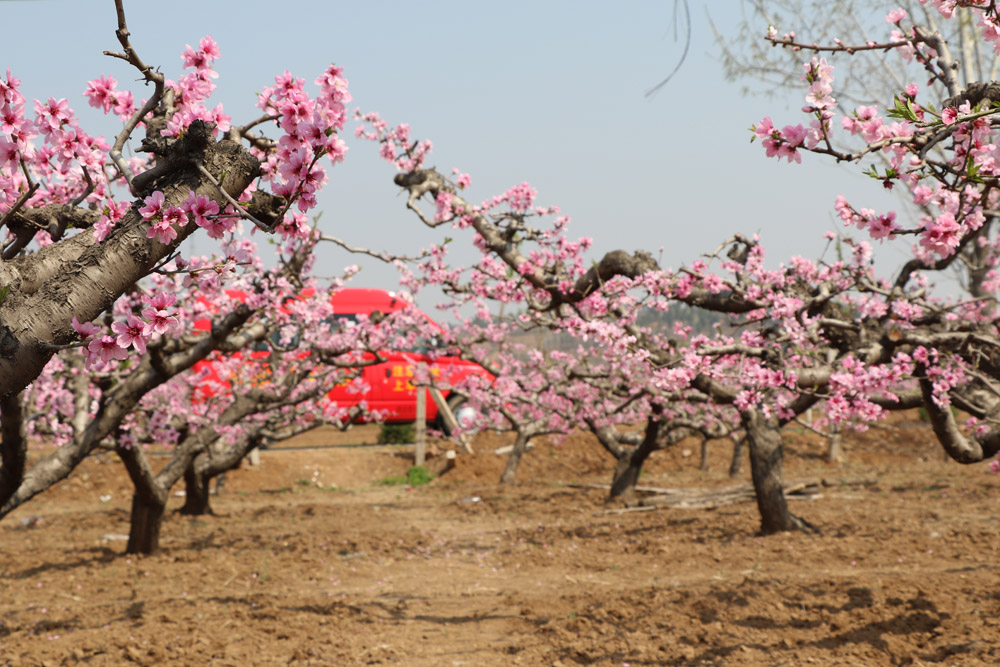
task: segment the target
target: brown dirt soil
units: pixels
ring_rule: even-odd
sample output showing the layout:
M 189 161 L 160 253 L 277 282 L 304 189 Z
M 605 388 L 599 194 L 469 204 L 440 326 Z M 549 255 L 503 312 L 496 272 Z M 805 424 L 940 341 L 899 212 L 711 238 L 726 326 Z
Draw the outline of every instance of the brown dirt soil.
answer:
M 820 527 L 824 534 L 757 537 L 758 516 L 752 503 L 707 510 L 670 509 L 609 515 L 602 491 L 570 487 L 571 483 L 608 483 L 610 461 L 590 438 L 579 434 L 558 445 L 542 443 L 525 457 L 517 486 L 496 485 L 504 460 L 490 451 L 507 440 L 491 433 L 475 439 L 476 455 L 459 455 L 457 467 L 424 487 L 378 485 L 374 482 L 407 471 L 411 447 L 265 450 L 260 467 L 230 472 L 224 491 L 212 500 L 217 516 L 190 518 L 171 513 L 164 522 L 161 552 L 148 558 L 123 555 L 130 497 L 124 469 L 110 455 L 92 457 L 68 480 L 0 522 L 0 664 L 5 665 L 590 665 L 979 665 L 1000 663 L 1000 537 L 997 527 L 1000 480 L 985 467 L 946 463 L 923 425 L 898 420 L 891 426 L 845 437 L 846 464 L 825 464 L 822 444 L 800 431 L 787 435 L 786 479 L 872 480 L 869 486 L 830 486 L 819 499 L 793 501 L 792 509 Z M 690 442 L 652 456 L 642 484 L 677 487 L 725 486 L 730 445 L 712 442 L 710 472 L 698 471 L 698 449 Z M 364 427 L 346 434 L 316 433 L 296 444 L 373 441 L 376 427 Z M 428 466 L 438 470 L 445 459 L 437 455 Z

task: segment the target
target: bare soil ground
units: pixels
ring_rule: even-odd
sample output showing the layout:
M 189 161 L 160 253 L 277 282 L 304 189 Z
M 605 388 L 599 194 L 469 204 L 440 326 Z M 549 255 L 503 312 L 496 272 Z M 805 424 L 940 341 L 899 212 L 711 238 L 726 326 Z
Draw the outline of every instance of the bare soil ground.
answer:
M 577 435 L 560 445 L 542 443 L 526 457 L 516 487 L 496 485 L 504 460 L 491 452 L 504 438 L 486 433 L 475 441 L 476 455 L 460 455 L 457 468 L 417 489 L 375 483 L 411 466 L 410 447 L 265 450 L 259 467 L 231 472 L 223 492 L 212 501 L 218 515 L 194 518 L 171 514 L 164 523 L 161 552 L 149 558 L 123 555 L 131 492 L 123 468 L 111 455 L 90 458 L 72 478 L 0 522 L 0 664 L 5 665 L 631 665 L 979 665 L 1000 663 L 1000 480 L 983 465 L 966 467 L 944 462 L 925 427 L 912 422 L 845 437 L 847 462 L 835 466 L 822 461 L 822 444 L 802 433 L 787 437 L 786 479 L 871 479 L 870 486 L 831 486 L 817 499 L 793 501 L 793 509 L 823 529 L 823 535 L 755 536 L 759 521 L 753 503 L 708 510 L 663 509 L 623 514 L 608 514 L 603 491 L 570 487 L 571 483 L 608 483 L 610 462 L 589 437 Z M 728 444 L 714 443 L 710 472 L 698 471 L 698 453 L 691 444 L 653 455 L 642 484 L 687 488 L 727 485 Z M 315 433 L 304 444 L 374 440 L 375 426 L 343 434 Z

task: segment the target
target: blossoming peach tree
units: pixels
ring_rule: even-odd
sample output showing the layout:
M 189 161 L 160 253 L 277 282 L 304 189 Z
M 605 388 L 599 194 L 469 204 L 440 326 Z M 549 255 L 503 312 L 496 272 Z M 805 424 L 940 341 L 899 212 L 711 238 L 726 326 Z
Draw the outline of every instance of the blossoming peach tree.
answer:
M 143 62 L 131 43 L 121 0 L 115 2 L 121 51 L 108 54 L 137 69 L 152 93 L 140 102 L 108 75 L 89 82 L 83 94 L 90 104 L 120 118 L 124 126 L 112 144 L 83 130 L 66 99 L 34 100 L 32 116 L 13 71 L 0 76 L 0 226 L 7 229 L 0 253 L 0 500 L 4 513 L 58 480 L 110 434 L 118 440 L 124 452 L 140 450 L 131 444 L 177 432 L 165 414 L 192 414 L 187 433 L 197 432 L 196 408 L 168 401 L 150 408 L 158 389 L 218 349 L 236 350 L 267 334 L 257 314 L 267 310 L 271 323 L 280 327 L 282 309 L 298 309 L 299 322 L 319 322 L 330 307 L 322 298 L 302 300 L 309 308 L 281 303 L 308 282 L 311 248 L 319 235 L 306 220 L 327 177 L 325 164 L 342 162 L 347 147 L 339 137 L 350 96 L 340 68 L 332 65 L 316 79 L 316 93 L 309 93 L 304 81 L 284 72 L 256 96 L 259 116 L 239 126 L 219 106 L 208 108 L 219 50 L 210 36 L 181 54 L 186 74 L 173 81 Z M 255 263 L 256 249 L 244 233 L 246 227 L 281 236 L 282 266 L 268 273 Z M 27 433 L 46 432 L 65 445 L 26 474 Z M 349 347 L 298 357 L 297 395 L 303 395 L 317 366 L 356 348 Z M 184 258 L 177 252 L 181 242 L 196 231 L 220 242 L 214 259 Z M 248 296 L 245 303 L 226 302 L 224 284 L 232 275 Z M 188 327 L 200 314 L 212 321 L 208 331 L 198 335 Z M 144 134 L 132 150 L 141 157 L 123 157 L 139 131 Z M 273 125 L 279 138 L 267 139 L 258 130 Z M 136 481 L 141 465 L 126 460 Z M 318 412 L 334 419 L 335 408 L 324 406 Z M 296 402 L 284 396 L 286 411 Z
M 852 45 L 840 41 L 824 46 L 797 42 L 793 33 L 782 35 L 770 28 L 766 38 L 779 47 L 817 53 L 804 66 L 803 78 L 809 87 L 803 111 L 812 116 L 808 130 L 800 124 L 777 129 L 767 117 L 752 129 L 770 155 L 800 162 L 802 152 L 825 155 L 839 161 L 859 162 L 874 156 L 882 165 L 871 164 L 866 172 L 891 189 L 900 187 L 915 214 L 911 222 L 901 222 L 894 211 L 877 213 L 839 198 L 834 206 L 845 225 L 854 226 L 881 243 L 910 237 L 912 257 L 881 290 L 874 315 L 895 347 L 911 349 L 921 397 L 939 441 L 953 459 L 967 464 L 981 461 L 1000 452 L 1000 432 L 995 417 L 998 401 L 996 293 L 1000 283 L 996 218 L 998 159 L 995 131 L 1000 85 L 990 81 L 968 81 L 960 88 L 958 73 L 962 67 L 941 31 L 915 23 L 902 8 L 896 8 L 884 17 L 892 27 L 889 40 Z M 924 93 L 917 82 L 906 83 L 883 108 L 863 106 L 834 123 L 834 69 L 821 54 L 844 56 L 871 49 L 896 50 L 921 67 L 927 78 Z M 994 2 L 926 1 L 948 20 L 958 12 L 968 12 L 980 29 L 981 39 L 993 53 L 1000 53 L 1000 22 Z M 961 296 L 935 298 L 924 289 L 931 274 L 955 269 L 965 290 Z M 964 429 L 959 426 L 950 405 L 959 407 L 971 416 Z M 840 146 L 837 127 L 856 141 L 853 148 Z
M 828 232 L 828 254 L 814 261 L 796 257 L 774 269 L 767 268 L 760 239 L 736 236 L 702 259 L 675 270 L 661 269 L 648 252 L 612 251 L 588 268 L 583 255 L 590 241 L 571 242 L 565 234 L 566 220 L 556 209 L 534 206 L 534 191 L 525 183 L 475 205 L 460 194 L 471 184 L 467 175 L 449 176 L 425 165 L 431 142 L 412 140 L 407 125 L 392 127 L 373 113 L 358 132 L 379 143 L 382 155 L 397 167 L 395 182 L 407 192 L 407 206 L 431 229 L 446 225 L 469 232 L 482 257 L 469 276 L 464 293 L 481 303 L 515 301 L 527 310 L 522 320 L 537 320 L 581 340 L 593 340 L 624 370 L 624 384 L 662 407 L 667 401 L 710 402 L 746 431 L 763 533 L 815 528 L 789 512 L 782 493 L 780 429 L 808 408 L 823 404 L 831 421 L 863 427 L 892 409 L 924 406 L 943 449 L 958 462 L 983 462 L 1000 451 L 1000 427 L 996 422 L 1000 339 L 996 332 L 997 241 L 993 223 L 996 209 L 998 154 L 992 131 L 1000 85 L 984 81 L 959 89 L 953 72 L 957 69 L 941 31 L 907 24 L 906 12 L 896 9 L 887 16 L 893 35 L 884 43 L 810 45 L 771 29 L 766 37 L 779 46 L 845 56 L 871 49 L 898 49 L 919 63 L 928 75 L 928 95 L 938 94 L 940 110 L 921 101 L 919 86 L 911 83 L 892 96 L 885 117 L 874 107 L 863 107 L 835 122 L 833 64 L 817 55 L 804 64 L 808 123 L 777 128 L 768 117 L 751 128 L 769 156 L 800 162 L 805 151 L 852 162 L 879 158 L 867 171 L 885 186 L 908 188 L 917 214 L 910 225 L 894 212 L 878 214 L 839 198 L 834 207 L 846 225 L 861 229 L 872 241 Z M 638 326 L 635 316 L 638 302 L 664 311 L 679 302 L 730 316 L 730 327 L 710 335 L 685 337 Z M 894 242 L 913 236 L 912 256 L 891 279 L 878 276 L 873 267 L 871 242 Z M 1000 34 L 996 7 L 986 2 L 932 2 L 946 19 L 959 6 L 977 12 L 985 40 L 995 45 Z M 965 273 L 965 294 L 950 296 L 934 291 L 930 276 L 958 265 Z M 457 271 L 440 262 L 424 272 L 430 282 L 455 284 Z M 972 416 L 963 427 L 957 423 L 952 404 Z M 860 142 L 851 150 L 840 148 L 835 138 L 839 128 L 847 143 Z M 577 381 L 584 372 L 579 368 L 561 374 Z

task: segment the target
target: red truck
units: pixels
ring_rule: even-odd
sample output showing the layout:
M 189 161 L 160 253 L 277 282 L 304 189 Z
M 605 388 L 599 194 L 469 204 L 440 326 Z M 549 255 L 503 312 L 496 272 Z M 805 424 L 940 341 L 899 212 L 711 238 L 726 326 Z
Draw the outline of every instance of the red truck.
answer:
M 349 393 L 345 387 L 335 387 L 328 395 L 342 405 L 349 406 L 362 400 L 366 401 L 370 410 L 381 413 L 385 422 L 413 422 L 416 418 L 416 389 L 410 381 L 418 364 L 427 363 L 431 377 L 447 386 L 456 383 L 471 375 L 479 375 L 492 381 L 492 375 L 476 363 L 451 355 L 438 353 L 432 357 L 426 349 L 379 351 L 386 362 L 364 367 L 362 371 L 364 382 L 372 389 L 363 395 Z M 349 323 L 358 315 L 371 316 L 376 313 L 388 314 L 409 308 L 417 308 L 410 301 L 393 292 L 368 288 L 343 288 L 333 293 L 330 300 L 335 318 Z M 475 418 L 475 411 L 460 397 L 441 390 L 460 425 L 465 425 Z M 427 422 L 436 422 L 439 427 L 444 427 L 437 405 L 429 396 L 426 405 Z M 424 313 L 417 311 L 439 330 L 440 326 Z M 427 341 L 431 347 L 437 341 Z
M 361 368 L 362 381 L 371 389 L 364 393 L 351 392 L 343 385 L 334 386 L 328 393 L 328 397 L 347 409 L 365 400 L 370 412 L 379 414 L 385 423 L 403 423 L 416 421 L 416 389 L 411 382 L 418 364 L 426 364 L 432 377 L 446 386 L 456 383 L 471 375 L 479 375 L 492 382 L 493 376 L 478 364 L 450 355 L 436 347 L 438 343 L 432 340 L 413 350 L 380 350 L 379 355 L 387 361 Z M 350 326 L 360 314 L 370 318 L 377 313 L 385 315 L 406 309 L 415 309 L 417 315 L 426 318 L 433 328 L 441 330 L 440 326 L 403 296 L 386 290 L 366 288 L 342 288 L 332 293 L 330 303 L 340 326 Z M 459 396 L 442 389 L 442 393 L 460 425 L 466 425 L 477 416 L 474 410 Z M 200 392 L 207 397 L 212 396 L 219 386 L 228 386 L 228 382 L 216 374 L 213 362 L 210 358 L 195 365 L 195 369 L 205 373 L 205 379 L 212 381 Z M 447 430 L 436 403 L 428 397 L 426 404 L 426 419 L 443 430 Z M 209 331 L 211 325 L 208 319 L 195 322 L 195 330 Z M 244 300 L 246 295 L 235 290 L 230 293 L 231 297 Z M 267 353 L 260 351 L 250 353 L 255 356 Z M 374 355 L 368 354 L 367 359 L 373 359 Z

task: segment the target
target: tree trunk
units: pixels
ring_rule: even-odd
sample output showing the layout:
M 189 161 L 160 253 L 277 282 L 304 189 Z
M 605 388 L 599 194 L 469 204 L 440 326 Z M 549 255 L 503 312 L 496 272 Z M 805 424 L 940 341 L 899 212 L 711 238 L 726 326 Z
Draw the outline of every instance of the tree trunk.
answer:
M 650 418 L 647 423 L 643 441 L 636 447 L 625 453 L 624 457 L 620 458 L 611 486 L 608 501 L 623 500 L 627 502 L 633 499 L 635 495 L 635 489 L 641 472 L 642 466 L 650 454 L 657 448 L 662 422 L 658 419 Z
M 746 447 L 746 436 L 744 436 L 734 441 L 733 450 L 731 462 L 728 473 L 730 478 L 735 478 L 739 476 Z
M 780 432 L 776 418 L 767 419 L 757 409 L 741 414 L 743 423 L 746 429 L 749 448 L 751 469 L 757 504 L 761 517 L 761 534 L 765 535 L 788 531 L 801 530 L 814 533 L 815 528 L 803 520 L 790 514 L 784 493 L 782 475 L 782 464 L 783 450 Z
M 179 511 L 182 514 L 195 516 L 199 515 L 214 514 L 210 504 L 210 495 L 209 491 L 211 478 L 211 473 L 207 464 L 207 455 L 199 454 L 190 464 L 184 473 L 185 487 L 185 503 Z
M 702 437 L 700 445 L 700 471 L 709 471 L 708 448 L 708 442 L 707 438 Z
M 5 505 L 14 494 L 23 481 L 27 458 L 27 438 L 22 406 L 23 392 L 0 400 L 0 463 L 0 506 Z
M 130 530 L 126 553 L 151 555 L 158 550 L 160 533 L 166 502 L 166 493 L 160 494 L 148 494 L 134 493 L 132 502 Z
M 609 494 L 608 501 L 623 501 L 629 504 L 635 497 L 636 493 L 635 488 L 641 473 L 642 465 L 648 456 L 635 456 L 640 449 L 637 447 L 626 454 L 623 458 L 618 461 Z
M 505 469 L 501 476 L 500 481 L 501 484 L 511 484 L 515 481 L 516 473 L 523 455 L 530 440 L 531 436 L 519 431 L 511 452 L 508 457 Z

